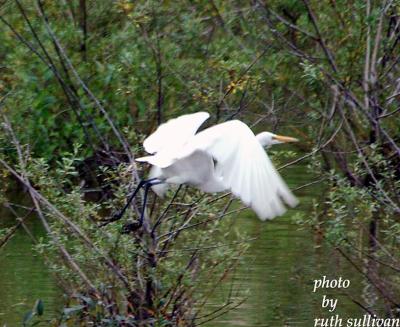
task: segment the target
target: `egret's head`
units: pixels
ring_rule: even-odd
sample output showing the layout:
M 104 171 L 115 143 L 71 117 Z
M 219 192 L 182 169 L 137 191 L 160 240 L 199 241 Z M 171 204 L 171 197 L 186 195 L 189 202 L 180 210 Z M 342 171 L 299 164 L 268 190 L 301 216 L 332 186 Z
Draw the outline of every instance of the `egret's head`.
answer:
M 257 140 L 258 140 L 263 147 L 268 147 L 272 145 L 284 143 L 296 142 L 300 141 L 298 139 L 291 137 L 283 136 L 274 134 L 270 132 L 263 132 L 256 135 Z

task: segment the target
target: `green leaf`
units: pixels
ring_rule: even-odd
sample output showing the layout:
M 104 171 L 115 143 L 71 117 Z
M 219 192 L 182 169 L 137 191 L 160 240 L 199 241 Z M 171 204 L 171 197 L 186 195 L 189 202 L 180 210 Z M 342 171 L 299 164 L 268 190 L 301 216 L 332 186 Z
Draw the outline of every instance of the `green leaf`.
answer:
M 42 300 L 40 299 L 38 299 L 35 304 L 34 308 L 34 312 L 36 312 L 39 316 L 43 315 L 44 311 L 44 305 Z

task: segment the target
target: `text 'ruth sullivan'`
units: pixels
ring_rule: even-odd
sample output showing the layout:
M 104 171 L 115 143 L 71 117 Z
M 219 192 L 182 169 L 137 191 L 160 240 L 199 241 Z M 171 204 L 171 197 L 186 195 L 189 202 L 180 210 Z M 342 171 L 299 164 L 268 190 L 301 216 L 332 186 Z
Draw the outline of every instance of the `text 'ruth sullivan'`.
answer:
M 328 318 L 314 318 L 314 326 L 317 327 L 378 327 L 400 327 L 400 318 L 378 318 L 374 315 L 365 315 L 361 318 L 348 318 L 345 320 L 339 317 L 339 315 L 335 315 Z

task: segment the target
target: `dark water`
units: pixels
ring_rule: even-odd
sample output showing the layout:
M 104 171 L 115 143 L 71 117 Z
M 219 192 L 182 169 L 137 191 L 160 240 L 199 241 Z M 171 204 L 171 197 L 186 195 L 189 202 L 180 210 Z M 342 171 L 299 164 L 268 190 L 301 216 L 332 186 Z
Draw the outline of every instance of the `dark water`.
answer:
M 237 224 L 250 236 L 256 237 L 248 251 L 242 259 L 242 263 L 234 279 L 233 288 L 239 291 L 238 301 L 247 289 L 247 301 L 235 309 L 207 324 L 207 326 L 223 327 L 232 326 L 314 326 L 314 318 L 327 317 L 337 314 L 345 320 L 349 317 L 360 317 L 364 314 L 357 305 L 353 303 L 343 291 L 349 293 L 358 299 L 363 292 L 365 287 L 361 284 L 360 275 L 331 247 L 321 244 L 317 236 L 308 229 L 302 229 L 294 223 L 293 216 L 300 211 L 310 216 L 311 201 L 318 198 L 321 187 L 313 186 L 296 193 L 301 202 L 299 206 L 289 211 L 284 216 L 265 223 L 261 223 L 253 217 L 239 217 Z M 341 278 L 350 280 L 350 286 L 346 289 L 321 289 L 313 293 L 313 280 L 320 279 L 324 274 L 327 279 Z M 304 184 L 310 181 L 302 166 L 285 171 L 285 178 L 291 186 Z M 338 299 L 336 310 L 332 314 L 321 308 L 322 298 L 324 294 L 332 298 Z M 216 300 L 222 301 L 227 297 L 230 288 L 222 287 Z
M 302 230 L 293 221 L 293 216 L 300 211 L 309 215 L 311 201 L 318 198 L 320 187 L 312 186 L 297 192 L 301 205 L 290 211 L 284 216 L 266 223 L 261 223 L 250 213 L 246 213 L 236 218 L 236 226 L 255 239 L 252 243 L 233 279 L 233 288 L 232 299 L 241 300 L 245 295 L 248 299 L 240 306 L 206 325 L 210 327 L 245 326 L 313 326 L 314 317 L 330 317 L 326 309 L 320 308 L 323 294 L 339 299 L 335 313 L 347 317 L 361 317 L 363 312 L 340 290 L 322 290 L 312 293 L 312 280 L 325 275 L 329 278 L 344 278 L 350 280 L 351 286 L 345 291 L 358 298 L 367 286 L 361 283 L 360 276 L 329 246 L 320 244 L 316 236 L 308 229 Z M 0 323 L 9 326 L 20 325 L 24 314 L 32 307 L 36 299 L 42 299 L 45 304 L 45 311 L 50 318 L 61 304 L 61 295 L 41 256 L 32 255 L 32 241 L 21 228 L 5 248 L 0 250 Z M 285 171 L 285 179 L 294 187 L 310 182 L 310 177 L 306 175 L 304 167 L 298 166 Z M 214 301 L 209 307 L 211 311 L 227 297 L 232 285 L 225 285 L 218 289 Z M 33 216 L 27 221 L 34 234 L 39 237 L 43 232 Z M 16 220 L 3 210 L 0 214 L 2 226 L 11 224 Z
M 33 243 L 29 235 L 20 227 L 15 235 L 0 251 L 0 325 L 7 324 L 7 326 L 20 326 L 24 316 L 34 305 L 37 299 L 42 299 L 44 302 L 46 316 L 50 318 L 60 303 L 62 294 L 58 288 L 53 277 L 48 270 L 42 256 L 32 251 Z M 44 233 L 42 227 L 32 214 L 26 221 L 26 224 L 36 238 L 44 237 Z M 3 208 L 0 211 L 0 217 L 1 227 L 12 226 L 15 224 L 15 218 L 11 216 L 9 211 Z M 22 210 L 21 213 L 27 213 Z

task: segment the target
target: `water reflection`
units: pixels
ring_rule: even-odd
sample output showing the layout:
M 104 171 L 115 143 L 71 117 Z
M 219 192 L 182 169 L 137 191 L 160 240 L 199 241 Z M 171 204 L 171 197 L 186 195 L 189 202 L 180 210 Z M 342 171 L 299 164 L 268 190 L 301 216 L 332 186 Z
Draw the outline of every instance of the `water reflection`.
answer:
M 20 227 L 15 235 L 9 241 L 4 248 L 0 249 L 0 325 L 14 326 L 21 325 L 24 314 L 30 310 L 37 299 L 43 299 L 45 307 L 45 315 L 50 318 L 54 314 L 54 310 L 59 307 L 61 292 L 57 287 L 53 278 L 49 272 L 41 256 L 32 251 L 33 242 L 26 232 Z M 0 227 L 14 226 L 16 220 L 7 209 L 3 208 L 0 211 Z M 36 217 L 33 215 L 27 219 L 26 223 L 28 227 L 37 238 L 45 235 L 39 223 L 35 221 Z
M 239 268 L 234 279 L 234 284 L 244 295 L 244 291 L 248 290 L 247 301 L 236 309 L 207 324 L 211 327 L 244 326 L 314 326 L 314 318 L 331 316 L 327 310 L 321 308 L 321 302 L 324 294 L 333 298 L 338 298 L 337 308 L 334 313 L 340 315 L 345 319 L 349 317 L 359 317 L 363 314 L 359 307 L 343 294 L 342 290 L 319 290 L 313 293 L 312 280 L 320 278 L 324 275 L 331 278 L 343 277 L 350 280 L 351 284 L 348 290 L 353 294 L 361 294 L 360 276 L 355 273 L 351 266 L 330 247 L 318 245 L 310 231 L 301 229 L 294 223 L 292 218 L 295 213 L 301 211 L 308 215 L 310 209 L 311 201 L 318 192 L 318 188 L 313 188 L 297 193 L 301 202 L 300 206 L 290 211 L 284 216 L 263 224 L 258 221 L 251 212 L 238 218 L 236 224 L 251 237 L 257 237 L 242 260 L 242 264 Z M 285 179 L 291 184 L 300 185 L 308 181 L 301 166 L 288 172 Z M 215 297 L 215 309 L 225 299 L 228 293 L 228 289 L 221 286 Z

